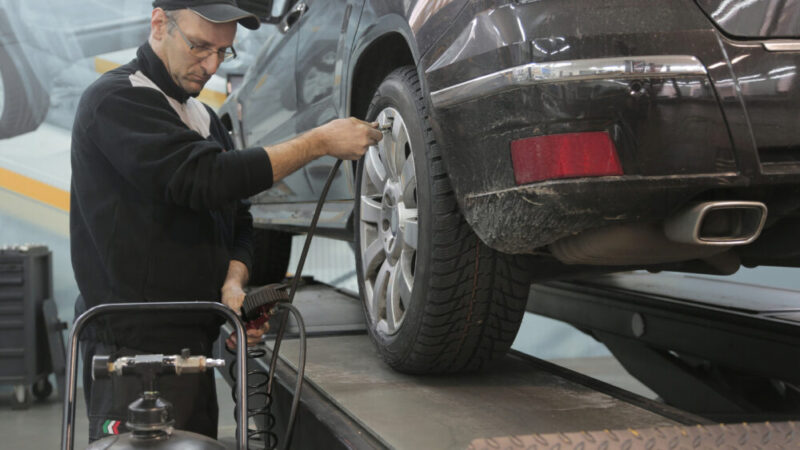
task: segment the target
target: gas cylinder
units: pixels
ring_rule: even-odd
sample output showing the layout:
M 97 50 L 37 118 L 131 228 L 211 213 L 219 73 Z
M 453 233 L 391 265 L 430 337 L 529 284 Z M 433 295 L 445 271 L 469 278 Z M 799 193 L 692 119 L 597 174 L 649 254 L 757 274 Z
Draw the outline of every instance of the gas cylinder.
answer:
M 88 446 L 88 450 L 109 449 L 117 450 L 134 449 L 223 450 L 227 448 L 219 442 L 203 435 L 173 428 L 172 404 L 159 396 L 159 392 L 155 390 L 153 381 L 157 375 L 165 373 L 198 373 L 210 368 L 223 366 L 225 361 L 202 357 L 191 357 L 186 349 L 180 355 L 165 356 L 161 355 L 139 355 L 132 357 L 123 357 L 111 362 L 109 356 L 94 356 L 93 361 L 93 374 L 95 378 L 116 375 L 131 375 L 138 376 L 144 381 L 144 388 L 141 397 L 129 404 L 126 426 L 132 431 L 97 440 Z

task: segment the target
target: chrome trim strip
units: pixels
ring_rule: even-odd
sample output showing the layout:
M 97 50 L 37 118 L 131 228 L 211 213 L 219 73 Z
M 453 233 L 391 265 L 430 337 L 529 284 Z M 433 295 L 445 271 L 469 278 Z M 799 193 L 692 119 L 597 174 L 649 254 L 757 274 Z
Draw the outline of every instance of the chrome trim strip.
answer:
M 800 51 L 800 40 L 770 40 L 772 41 L 763 42 L 763 45 L 766 50 L 775 52 L 790 51 Z
M 431 97 L 434 107 L 447 107 L 474 99 L 498 93 L 512 88 L 529 85 L 600 79 L 635 78 L 645 76 L 661 78 L 690 75 L 706 75 L 706 69 L 700 61 L 693 56 L 683 55 L 655 55 L 633 57 L 572 60 L 542 63 L 532 63 L 514 67 L 479 77 L 432 92 Z

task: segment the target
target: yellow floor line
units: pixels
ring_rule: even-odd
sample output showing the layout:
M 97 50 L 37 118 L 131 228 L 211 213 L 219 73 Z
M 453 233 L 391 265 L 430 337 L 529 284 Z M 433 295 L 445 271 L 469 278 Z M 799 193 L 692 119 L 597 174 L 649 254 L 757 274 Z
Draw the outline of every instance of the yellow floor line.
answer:
M 0 188 L 0 217 L 6 216 L 11 217 L 47 231 L 61 237 L 69 239 L 69 212 L 58 209 L 12 191 Z M 0 245 L 5 244 L 9 244 L 9 242 L 0 242 Z
M 68 213 L 70 205 L 70 196 L 69 192 L 28 177 L 0 167 L 0 187 L 24 196 L 34 199 Z

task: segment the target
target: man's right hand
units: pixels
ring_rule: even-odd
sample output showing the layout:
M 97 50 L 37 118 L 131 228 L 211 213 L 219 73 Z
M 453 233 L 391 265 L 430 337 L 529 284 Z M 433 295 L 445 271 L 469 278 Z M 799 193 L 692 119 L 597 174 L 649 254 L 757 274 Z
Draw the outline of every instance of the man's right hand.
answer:
M 382 139 L 383 135 L 378 129 L 378 122 L 370 123 L 351 117 L 343 119 L 337 119 L 327 123 L 311 131 L 319 147 L 325 154 L 339 159 L 352 160 L 360 159 L 369 147 L 375 145 Z
M 343 119 L 337 119 L 315 128 L 296 138 L 277 145 L 264 148 L 270 159 L 273 171 L 273 183 L 282 179 L 316 158 L 327 155 L 340 159 L 353 160 L 360 158 L 370 146 L 375 145 L 382 139 L 383 135 L 378 129 L 378 124 L 365 122 L 352 117 Z

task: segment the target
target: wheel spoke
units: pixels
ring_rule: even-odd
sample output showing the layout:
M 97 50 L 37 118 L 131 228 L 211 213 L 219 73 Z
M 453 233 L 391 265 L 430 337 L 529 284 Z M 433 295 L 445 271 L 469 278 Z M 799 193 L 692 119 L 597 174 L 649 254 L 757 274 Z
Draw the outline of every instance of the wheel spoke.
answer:
M 404 152 L 405 150 L 405 146 L 408 141 L 408 135 L 406 127 L 404 121 L 398 117 L 394 120 L 392 131 L 392 136 L 394 141 L 404 158 L 405 156 Z
M 386 170 L 379 156 L 380 148 L 376 149 L 372 146 L 368 151 L 365 158 L 365 170 L 370 181 L 378 193 L 382 192 L 386 182 L 387 177 Z M 378 143 L 379 147 L 382 143 Z
M 395 143 L 393 139 L 385 137 L 377 144 L 381 160 L 385 168 L 386 176 L 391 179 L 397 179 L 398 174 L 395 159 L 396 152 L 395 151 Z
M 392 273 L 392 267 L 388 261 L 384 261 L 378 272 L 373 288 L 371 303 L 371 310 L 376 323 L 382 318 L 382 309 L 386 308 L 387 298 L 387 292 L 389 288 L 389 284 Z
M 415 250 L 417 249 L 418 243 L 418 225 L 417 210 L 407 210 L 408 216 L 402 223 L 403 235 L 403 241 L 405 245 Z M 411 215 L 411 211 L 413 211 L 413 216 Z
M 393 161 L 395 170 L 395 175 L 399 178 L 401 175 L 401 170 L 404 170 L 404 164 L 406 160 L 405 148 L 408 141 L 407 131 L 405 124 L 401 118 L 398 115 L 394 120 L 392 132 L 393 148 L 394 152 L 393 157 L 394 157 Z
M 401 176 L 401 186 L 404 203 L 412 205 L 416 205 L 414 194 L 417 186 L 413 155 L 409 155 L 409 157 L 404 163 Z
M 395 318 L 402 314 L 407 310 L 411 300 L 411 294 L 413 286 L 413 277 L 403 269 L 405 265 L 401 264 L 396 271 L 396 275 L 394 281 L 394 293 L 398 303 L 393 302 L 393 306 L 397 312 Z M 402 311 L 400 308 L 402 304 Z
M 399 292 L 397 284 L 398 274 L 402 270 L 398 270 L 398 266 L 394 266 L 391 271 L 388 282 L 386 292 L 386 321 L 388 330 L 388 333 L 394 333 L 397 329 L 398 322 L 402 317 L 402 313 L 399 309 Z
M 365 222 L 377 224 L 380 220 L 381 216 L 381 204 L 365 195 L 362 195 L 361 198 L 360 213 L 362 222 Z
M 363 253 L 363 260 L 362 260 L 365 277 L 369 277 L 375 270 L 385 259 L 384 247 L 380 239 L 372 241 Z

